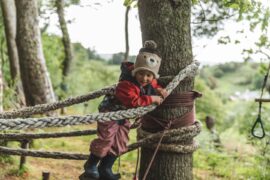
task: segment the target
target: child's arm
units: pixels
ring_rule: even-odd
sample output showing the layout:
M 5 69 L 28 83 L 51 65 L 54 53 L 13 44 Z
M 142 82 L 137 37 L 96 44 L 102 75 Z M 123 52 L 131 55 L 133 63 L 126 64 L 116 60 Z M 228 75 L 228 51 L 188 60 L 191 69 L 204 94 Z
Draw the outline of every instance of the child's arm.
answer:
M 157 94 L 163 98 L 165 98 L 169 95 L 168 94 L 167 90 L 160 85 L 156 79 L 154 79 L 151 84 L 153 87 L 154 88 L 156 89 Z
M 123 81 L 119 82 L 116 88 L 116 93 L 115 95 L 118 100 L 124 105 L 127 107 L 133 107 L 146 106 L 154 103 L 159 104 L 162 102 L 162 98 L 159 96 L 154 96 L 144 95 L 140 96 L 140 90 L 137 86 L 132 83 L 128 81 Z

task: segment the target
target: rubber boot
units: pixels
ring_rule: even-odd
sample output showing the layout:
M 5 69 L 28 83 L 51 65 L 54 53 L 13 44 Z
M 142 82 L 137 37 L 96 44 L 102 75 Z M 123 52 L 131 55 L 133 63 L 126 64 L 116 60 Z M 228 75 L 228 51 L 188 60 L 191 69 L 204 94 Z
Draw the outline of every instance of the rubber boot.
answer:
M 112 169 L 113 165 L 117 158 L 117 156 L 109 155 L 107 155 L 103 158 L 102 159 L 100 165 L 98 167 L 99 174 L 100 176 L 100 180 L 116 180 L 120 179 L 120 174 L 113 174 Z
M 95 180 L 99 179 L 100 176 L 99 175 L 98 168 L 97 170 L 97 165 L 100 160 L 101 159 L 93 154 L 90 154 L 89 158 L 88 159 L 84 165 L 84 168 L 85 172 L 79 176 L 79 179 L 82 180 Z

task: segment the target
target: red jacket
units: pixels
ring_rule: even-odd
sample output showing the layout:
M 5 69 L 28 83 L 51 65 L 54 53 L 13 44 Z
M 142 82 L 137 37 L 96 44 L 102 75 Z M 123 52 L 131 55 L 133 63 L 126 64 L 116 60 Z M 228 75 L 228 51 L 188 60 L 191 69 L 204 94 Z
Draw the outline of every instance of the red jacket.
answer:
M 140 88 L 136 85 L 130 81 L 125 80 L 119 82 L 116 88 L 116 92 L 115 96 L 122 104 L 128 108 L 143 106 L 146 106 L 152 104 L 152 99 L 150 95 L 143 95 L 141 96 Z M 160 84 L 159 86 L 156 79 L 154 79 L 151 84 L 154 89 L 161 88 Z

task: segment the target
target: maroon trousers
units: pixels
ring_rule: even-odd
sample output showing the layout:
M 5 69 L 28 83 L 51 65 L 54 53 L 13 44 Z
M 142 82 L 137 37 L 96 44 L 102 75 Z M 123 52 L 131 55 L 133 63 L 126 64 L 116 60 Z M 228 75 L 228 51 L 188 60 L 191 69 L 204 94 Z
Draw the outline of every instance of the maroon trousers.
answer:
M 91 143 L 90 148 L 90 152 L 97 156 L 101 158 L 107 155 L 107 154 L 111 154 L 117 156 L 121 155 L 122 154 L 128 150 L 127 146 L 129 139 L 128 135 L 130 128 L 131 124 L 128 120 L 124 120 L 124 122 L 122 125 L 118 125 L 116 121 L 98 122 L 97 130 L 97 134 L 98 138 L 94 139 Z

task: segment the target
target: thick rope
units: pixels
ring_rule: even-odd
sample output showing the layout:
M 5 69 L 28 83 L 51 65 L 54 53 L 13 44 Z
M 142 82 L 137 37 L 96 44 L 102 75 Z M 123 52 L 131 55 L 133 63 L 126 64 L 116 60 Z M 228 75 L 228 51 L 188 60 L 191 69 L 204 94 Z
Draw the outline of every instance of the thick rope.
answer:
M 198 145 L 193 141 L 192 140 L 195 136 L 199 134 L 201 130 L 201 126 L 199 122 L 195 122 L 195 124 L 191 126 L 174 129 L 170 130 L 166 130 L 159 133 L 161 139 L 163 133 L 165 135 L 164 136 L 162 140 L 162 144 L 160 144 L 159 149 L 161 151 L 171 152 L 180 153 L 190 153 L 194 151 L 198 148 Z M 145 139 L 145 137 L 157 136 L 156 135 L 156 133 L 152 133 L 144 131 L 141 128 L 137 130 L 138 135 L 138 139 Z M 154 149 L 157 147 L 159 139 L 153 139 L 155 140 L 150 143 L 148 143 L 141 146 Z M 187 143 L 187 142 L 191 142 L 192 143 Z
M 21 118 L 28 117 L 35 114 L 41 114 L 46 112 L 55 110 L 84 102 L 100 97 L 104 95 L 114 95 L 116 86 L 116 84 L 103 88 L 99 90 L 83 95 L 69 98 L 61 101 L 57 101 L 52 103 L 41 104 L 29 107 L 27 107 L 9 112 L 1 112 L 0 114 L 0 118 L 5 119 L 9 119 L 21 117 Z M 165 76 L 160 78 L 161 79 L 173 79 L 173 77 L 171 76 Z
M 21 149 L 9 148 L 0 146 L 0 154 L 15 155 L 19 155 L 36 157 L 45 158 L 61 159 L 80 160 L 84 160 L 88 159 L 88 154 L 69 153 L 59 152 L 51 152 L 45 151 L 31 150 Z M 173 137 L 177 136 L 179 140 L 182 139 L 183 141 L 188 138 L 189 139 L 197 135 L 195 133 L 199 133 L 201 129 L 201 125 L 199 123 L 195 123 L 194 125 L 177 129 L 167 130 L 164 136 L 164 138 Z M 138 148 L 138 147 L 150 145 L 148 146 L 153 146 L 153 142 L 155 142 L 159 140 L 162 135 L 162 131 L 158 133 L 149 135 L 143 139 L 138 140 L 137 142 L 132 144 L 128 146 L 128 150 L 126 153 L 136 149 Z M 189 148 L 184 147 L 180 150 L 184 149 L 184 151 L 189 150 Z M 179 149 L 179 146 L 175 148 Z M 171 147 L 174 148 L 176 147 Z
M 169 143 L 179 142 L 182 141 L 186 141 L 193 138 L 199 134 L 201 130 L 201 125 L 199 122 L 195 122 L 193 125 L 175 129 L 165 130 L 165 134 L 163 138 L 163 140 Z M 137 131 L 138 135 L 138 139 L 143 139 L 143 141 L 146 141 L 148 139 L 149 141 L 153 140 L 160 139 L 164 131 L 156 133 L 152 133 L 144 131 L 140 128 L 139 127 Z M 139 143 L 142 140 L 138 140 Z M 154 141 L 150 142 L 153 143 Z M 156 138 L 153 138 L 154 137 Z
M 19 129 L 35 128 L 52 127 L 59 127 L 69 125 L 88 124 L 92 123 L 96 121 L 107 121 L 123 119 L 131 119 L 136 117 L 140 117 L 153 110 L 158 106 L 156 105 L 151 105 L 146 107 L 141 107 L 113 112 L 85 115 L 87 116 L 78 116 L 56 117 L 37 118 L 19 119 L 21 118 L 15 119 L 0 119 L 0 130 Z M 166 89 L 169 95 L 172 91 L 178 85 L 180 81 L 187 77 L 191 77 L 195 76 L 199 65 L 198 61 L 194 61 L 193 63 L 189 65 L 184 69 L 179 72 L 167 86 Z
M 1 154 L 11 155 L 28 156 L 44 158 L 62 159 L 79 160 L 87 160 L 89 155 L 85 154 L 68 153 L 60 152 L 51 152 L 47 151 L 29 150 L 21 149 L 9 148 L 0 146 L 0 150 Z
M 89 130 L 73 131 L 67 132 L 49 133 L 1 133 L 0 135 L 0 139 L 3 140 L 26 140 L 46 138 L 52 138 L 69 137 L 80 136 L 87 135 L 91 135 L 96 134 L 97 130 L 95 130 L 91 129 L 93 130 Z
M 40 139 L 45 138 L 53 138 L 70 137 L 88 135 L 93 135 L 97 133 L 97 130 L 95 129 L 91 129 L 93 130 L 82 130 L 78 131 L 62 132 L 55 132 L 37 133 L 0 133 L 0 139 L 3 140 L 24 140 Z M 138 125 L 136 122 L 131 125 L 130 129 L 133 129 L 138 127 Z
M 85 102 L 89 100 L 97 98 L 106 94 L 114 94 L 116 85 L 111 85 L 113 86 L 103 88 L 103 89 L 92 92 L 91 93 L 75 97 L 72 98 L 72 97 L 62 101 L 59 101 L 51 103 L 37 105 L 35 106 L 27 107 L 17 110 L 9 112 L 6 112 L 0 113 L 0 118 L 3 119 L 9 119 L 19 117 L 28 117 L 31 115 L 35 114 L 39 114 L 50 111 L 69 106 L 80 103 Z

